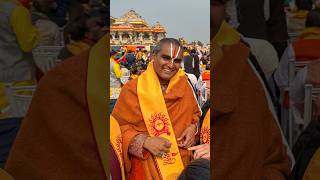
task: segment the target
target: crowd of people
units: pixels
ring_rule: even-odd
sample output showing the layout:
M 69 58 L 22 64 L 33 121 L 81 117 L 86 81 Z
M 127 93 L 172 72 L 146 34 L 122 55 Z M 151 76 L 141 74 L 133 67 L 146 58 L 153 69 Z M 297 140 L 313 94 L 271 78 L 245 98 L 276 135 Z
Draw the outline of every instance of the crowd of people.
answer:
M 111 104 L 110 109 L 112 109 L 119 95 L 122 86 L 126 84 L 127 81 L 136 78 L 147 69 L 148 64 L 151 62 L 153 51 L 148 48 L 144 46 L 127 46 L 116 46 L 111 48 L 110 55 L 110 84 Z M 188 48 L 184 46 L 183 49 L 182 69 L 186 72 L 193 87 L 195 91 L 200 90 L 200 85 L 203 85 L 202 81 L 208 81 L 208 78 L 210 70 L 210 57 L 207 51 L 204 52 L 195 48 Z M 202 79 L 204 75 L 205 80 Z

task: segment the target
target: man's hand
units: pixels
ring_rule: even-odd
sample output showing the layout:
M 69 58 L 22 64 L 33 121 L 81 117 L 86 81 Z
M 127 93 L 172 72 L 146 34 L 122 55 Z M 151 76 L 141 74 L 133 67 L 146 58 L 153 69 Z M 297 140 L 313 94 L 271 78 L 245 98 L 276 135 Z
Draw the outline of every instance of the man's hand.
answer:
M 210 144 L 200 144 L 202 145 L 195 146 L 188 148 L 188 150 L 192 150 L 196 151 L 194 153 L 194 159 L 200 159 L 198 158 L 209 159 L 210 161 Z
M 170 141 L 164 138 L 160 137 L 148 137 L 145 141 L 143 147 L 146 149 L 155 156 L 162 157 L 164 154 L 169 152 L 170 151 L 171 143 Z
M 195 143 L 195 139 L 197 128 L 198 127 L 194 124 L 192 124 L 187 128 L 185 129 L 181 136 L 177 139 L 178 142 L 178 146 L 183 148 L 187 148 L 191 146 Z

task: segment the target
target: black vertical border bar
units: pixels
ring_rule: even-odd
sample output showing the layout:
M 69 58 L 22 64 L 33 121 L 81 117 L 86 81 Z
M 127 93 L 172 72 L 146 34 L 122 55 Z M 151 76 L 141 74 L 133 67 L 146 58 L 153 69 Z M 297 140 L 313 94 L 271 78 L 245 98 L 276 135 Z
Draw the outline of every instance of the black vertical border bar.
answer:
M 213 0 L 210 0 L 209 8 L 210 14 L 210 51 L 209 49 L 210 55 L 210 96 L 210 100 L 211 98 L 210 105 L 210 146 L 210 173 L 210 179 L 213 179 L 213 175 L 214 163 L 213 159 L 214 153 L 213 154 L 214 140 L 213 126 L 214 124 L 214 114 L 212 101 L 213 97 L 214 85 L 214 71 L 213 67 L 212 62 L 214 59 L 213 54 L 214 48 L 212 43 L 214 37 L 212 32 L 213 28 L 212 8 Z
M 110 56 L 110 47 L 111 49 L 110 42 L 110 3 L 111 5 L 110 0 L 103 0 L 104 4 L 105 2 L 107 12 L 106 13 L 105 21 L 107 29 L 106 35 L 107 33 L 107 45 L 105 54 L 106 52 L 107 54 L 107 65 L 106 69 L 107 73 L 107 92 L 106 90 L 107 96 L 105 97 L 108 97 L 107 100 L 108 107 L 106 107 L 108 110 L 106 121 L 109 121 L 105 124 L 107 124 L 107 129 L 106 134 L 107 140 L 111 140 L 110 139 L 110 121 L 109 119 L 110 115 L 109 108 L 110 100 L 109 102 L 110 92 L 110 60 L 109 62 Z M 106 169 L 107 169 L 106 175 L 107 173 L 107 179 L 110 179 L 110 160 L 109 155 L 110 151 L 111 150 L 107 149 L 108 158 L 107 162 L 108 162 Z M 105 143 L 109 143 L 109 141 L 108 142 Z M 110 147 L 109 145 L 108 147 Z

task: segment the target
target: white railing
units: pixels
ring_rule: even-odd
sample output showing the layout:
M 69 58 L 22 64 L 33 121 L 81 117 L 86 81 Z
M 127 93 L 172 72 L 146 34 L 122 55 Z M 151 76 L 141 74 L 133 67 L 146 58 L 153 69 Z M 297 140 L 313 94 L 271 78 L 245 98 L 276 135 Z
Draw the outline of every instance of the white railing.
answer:
M 6 86 L 6 96 L 8 97 L 10 109 L 9 110 L 9 114 L 14 117 L 24 117 L 27 112 L 31 102 L 33 95 L 35 91 L 36 87 L 35 85 L 29 86 L 13 86 L 12 83 L 7 83 Z
M 64 47 L 62 46 L 39 46 L 33 50 L 33 54 L 34 60 L 36 64 L 40 69 L 43 73 L 46 73 L 57 64 L 59 63 L 57 58 L 61 49 Z
M 312 120 L 312 109 L 313 111 L 312 104 L 313 100 L 315 100 L 315 98 L 320 96 L 320 88 L 313 87 L 313 85 L 311 84 L 306 84 L 305 86 L 305 90 L 304 107 L 304 120 L 306 123 L 306 127 Z
M 288 109 L 282 108 L 282 113 L 281 115 L 282 119 L 281 121 L 283 124 L 282 128 L 288 139 L 288 143 L 291 148 L 294 144 L 294 141 L 302 130 L 299 130 L 295 136 L 294 133 L 294 128 L 297 126 L 294 123 L 293 113 L 291 108 L 290 107 L 290 89 L 292 89 L 292 83 L 297 73 L 298 72 L 304 68 L 313 61 L 312 60 L 300 61 L 294 59 L 290 59 L 289 61 L 288 68 L 289 68 L 288 75 L 288 87 L 290 87 L 285 90 L 289 93 L 289 107 Z M 312 113 L 312 105 L 310 107 L 310 100 L 312 104 L 312 100 L 313 99 L 307 99 L 310 98 L 309 94 L 311 93 L 312 85 L 305 85 L 305 93 L 306 97 L 305 95 L 304 109 L 304 121 L 308 123 L 310 121 Z

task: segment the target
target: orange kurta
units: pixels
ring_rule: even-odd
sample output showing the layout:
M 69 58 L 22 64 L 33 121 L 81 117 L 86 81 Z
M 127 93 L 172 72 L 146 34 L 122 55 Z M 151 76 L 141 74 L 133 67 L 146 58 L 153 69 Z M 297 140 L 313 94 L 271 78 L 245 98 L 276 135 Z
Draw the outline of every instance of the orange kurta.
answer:
M 132 172 L 132 162 L 131 164 L 132 157 L 128 153 L 128 148 L 132 140 L 137 134 L 144 133 L 148 134 L 142 115 L 137 94 L 137 83 L 138 79 L 133 79 L 126 84 L 123 88 L 113 112 L 112 115 L 119 123 L 123 137 L 123 146 L 124 158 L 127 176 L 128 178 Z M 179 137 L 186 128 L 194 121 L 198 121 L 201 113 L 191 88 L 187 81 L 187 77 L 183 76 L 178 83 L 174 85 L 171 92 L 164 94 L 164 98 L 174 131 L 176 137 Z M 140 160 L 144 174 L 144 179 L 160 179 L 160 177 L 153 156 L 149 156 L 147 160 Z M 191 160 L 192 156 L 192 152 L 179 148 L 184 165 L 187 165 Z

